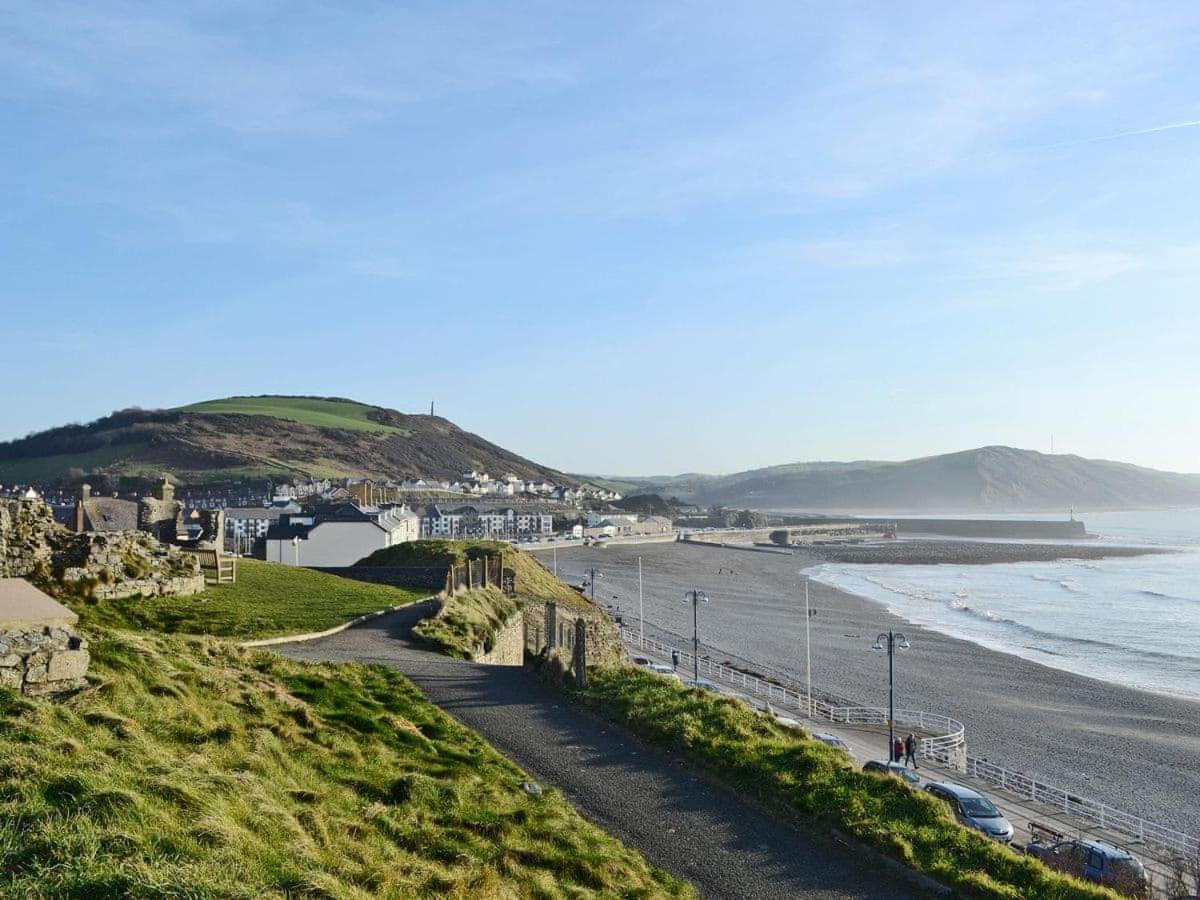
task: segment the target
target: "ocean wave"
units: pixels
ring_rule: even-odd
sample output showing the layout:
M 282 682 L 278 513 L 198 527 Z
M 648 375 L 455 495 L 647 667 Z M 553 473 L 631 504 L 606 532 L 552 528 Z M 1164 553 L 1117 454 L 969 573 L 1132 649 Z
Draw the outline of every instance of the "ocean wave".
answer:
M 964 588 L 924 588 L 894 580 L 882 575 L 853 574 L 827 571 L 821 573 L 816 580 L 824 580 L 852 593 L 864 593 L 869 598 L 883 603 L 883 598 L 872 595 L 869 585 L 893 595 L 900 601 L 897 609 L 888 604 L 893 612 L 905 618 L 909 613 L 916 615 L 918 623 L 937 630 L 946 629 L 950 621 L 928 622 L 929 613 L 921 611 L 932 607 L 940 607 L 989 627 L 993 639 L 1001 638 L 1006 633 L 1013 635 L 1010 643 L 1042 653 L 1068 658 L 1098 651 L 1142 658 L 1159 662 L 1196 662 L 1193 656 L 1136 648 L 1116 642 L 1041 628 L 983 607 L 972 606 L 970 594 Z M 1059 585 L 1074 594 L 1083 594 L 1070 579 L 1050 579 L 1045 582 Z M 913 602 L 914 606 L 909 610 L 904 609 L 904 599 Z M 950 630 L 952 636 L 963 637 L 967 635 Z M 850 582 L 861 580 L 857 586 Z

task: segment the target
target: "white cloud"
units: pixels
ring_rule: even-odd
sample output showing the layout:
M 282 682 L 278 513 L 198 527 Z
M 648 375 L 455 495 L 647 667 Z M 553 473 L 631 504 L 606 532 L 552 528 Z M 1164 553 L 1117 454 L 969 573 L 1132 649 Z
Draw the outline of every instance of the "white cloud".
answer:
M 10 13 L 10 38 L 0 37 L 0 73 L 6 73 L 10 93 L 27 92 L 32 84 L 44 90 L 81 94 L 103 103 L 124 103 L 138 109 L 141 98 L 167 100 L 179 115 L 199 114 L 204 120 L 225 129 L 243 133 L 336 134 L 361 123 L 377 121 L 413 104 L 457 94 L 534 83 L 563 84 L 571 79 L 570 64 L 535 29 L 519 29 L 499 13 L 444 13 L 424 17 L 391 9 L 385 16 L 357 16 L 341 9 L 305 10 L 319 40 L 285 40 L 297 11 L 293 6 L 246 7 L 238 29 L 233 17 L 221 28 L 199 9 L 191 16 L 176 6 L 99 9 L 91 4 L 41 2 L 27 5 L 20 16 Z

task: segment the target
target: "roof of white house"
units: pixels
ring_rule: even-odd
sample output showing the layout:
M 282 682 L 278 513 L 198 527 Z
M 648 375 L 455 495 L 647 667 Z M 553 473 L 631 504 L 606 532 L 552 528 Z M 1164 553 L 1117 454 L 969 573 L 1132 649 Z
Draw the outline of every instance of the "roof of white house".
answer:
M 25 580 L 17 578 L 0 578 L 0 631 L 23 627 L 41 627 L 46 626 L 71 627 L 77 622 L 78 616 L 68 608 L 41 591 Z

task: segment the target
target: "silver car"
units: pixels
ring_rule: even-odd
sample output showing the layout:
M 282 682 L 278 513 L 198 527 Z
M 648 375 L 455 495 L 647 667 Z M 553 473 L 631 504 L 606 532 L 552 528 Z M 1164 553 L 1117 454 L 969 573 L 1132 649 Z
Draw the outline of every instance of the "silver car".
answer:
M 857 758 L 848 744 L 845 740 L 838 736 L 826 733 L 818 732 L 813 732 L 812 737 L 818 741 L 842 752 L 852 760 L 857 762 Z
M 981 832 L 994 839 L 1006 844 L 1012 841 L 1014 830 L 1013 826 L 990 800 L 978 792 L 952 783 L 931 782 L 925 785 L 927 791 L 948 803 L 961 824 Z
M 909 769 L 900 763 L 883 760 L 870 760 L 863 765 L 863 771 L 889 775 L 899 778 L 911 787 L 916 788 L 920 786 L 921 780 L 917 773 Z

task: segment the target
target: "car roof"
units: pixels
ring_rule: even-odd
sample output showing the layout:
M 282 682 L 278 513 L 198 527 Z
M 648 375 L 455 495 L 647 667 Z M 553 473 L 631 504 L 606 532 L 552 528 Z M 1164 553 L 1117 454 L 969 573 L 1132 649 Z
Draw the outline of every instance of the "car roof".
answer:
M 827 733 L 819 732 L 813 732 L 812 737 L 818 740 L 825 741 L 834 741 L 842 743 L 845 743 L 844 739 L 838 736 Z
M 944 782 L 929 782 L 926 787 L 939 788 L 959 799 L 971 799 L 976 798 L 987 799 L 980 793 L 972 789 L 952 783 Z
M 1131 852 L 1122 848 L 1102 841 L 1087 839 L 1079 839 L 1071 842 L 1079 844 L 1098 851 L 1109 857 L 1119 859 L 1136 859 Z

